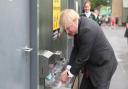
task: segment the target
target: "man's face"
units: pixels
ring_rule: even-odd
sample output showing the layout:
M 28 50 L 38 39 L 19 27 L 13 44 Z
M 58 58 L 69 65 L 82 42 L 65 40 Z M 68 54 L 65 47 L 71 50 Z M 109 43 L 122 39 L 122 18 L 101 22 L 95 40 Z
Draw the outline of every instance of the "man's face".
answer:
M 73 21 L 73 23 L 66 28 L 65 27 L 65 31 L 69 36 L 73 37 L 77 32 L 77 26 Z
M 84 11 L 86 12 L 90 12 L 91 7 L 89 3 L 86 3 L 84 6 Z

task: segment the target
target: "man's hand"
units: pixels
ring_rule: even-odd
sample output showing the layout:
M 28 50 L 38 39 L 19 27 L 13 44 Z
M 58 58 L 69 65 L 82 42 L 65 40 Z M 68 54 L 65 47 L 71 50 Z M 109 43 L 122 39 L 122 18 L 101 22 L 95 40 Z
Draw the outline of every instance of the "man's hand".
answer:
M 60 76 L 60 81 L 63 83 L 61 84 L 66 84 L 66 83 L 69 79 L 68 74 L 68 70 L 66 70 L 62 72 Z

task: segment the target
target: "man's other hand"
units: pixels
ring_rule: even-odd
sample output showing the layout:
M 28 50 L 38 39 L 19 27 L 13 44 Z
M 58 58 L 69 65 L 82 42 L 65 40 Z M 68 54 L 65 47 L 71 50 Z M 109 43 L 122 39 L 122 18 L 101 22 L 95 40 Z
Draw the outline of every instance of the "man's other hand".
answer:
M 69 79 L 68 74 L 68 70 L 64 70 L 61 74 L 60 76 L 60 80 L 63 84 L 67 84 L 66 83 Z

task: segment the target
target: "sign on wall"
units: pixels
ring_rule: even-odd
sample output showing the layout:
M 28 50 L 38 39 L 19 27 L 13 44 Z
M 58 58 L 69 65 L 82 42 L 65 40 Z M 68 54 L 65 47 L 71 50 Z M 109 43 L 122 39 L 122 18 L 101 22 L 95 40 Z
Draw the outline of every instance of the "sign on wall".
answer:
M 53 31 L 57 30 L 59 27 L 59 21 L 60 17 L 61 5 L 61 1 L 59 0 L 53 0 Z

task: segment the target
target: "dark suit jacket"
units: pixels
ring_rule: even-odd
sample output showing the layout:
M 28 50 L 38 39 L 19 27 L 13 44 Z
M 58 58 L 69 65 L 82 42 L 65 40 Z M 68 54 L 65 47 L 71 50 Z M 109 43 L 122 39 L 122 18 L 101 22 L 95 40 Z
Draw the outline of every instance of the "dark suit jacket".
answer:
M 112 48 L 101 29 L 99 25 L 94 21 L 87 18 L 83 16 L 82 15 L 79 21 L 78 30 L 78 35 L 77 33 L 74 37 L 74 46 L 72 50 L 69 63 L 72 67 L 70 70 L 72 74 L 77 75 L 82 67 L 84 67 L 88 69 L 90 73 L 90 75 L 89 76 L 92 82 L 95 86 L 99 86 L 100 85 L 109 82 L 111 78 L 116 69 L 117 65 L 117 60 L 116 60 L 114 52 Z

